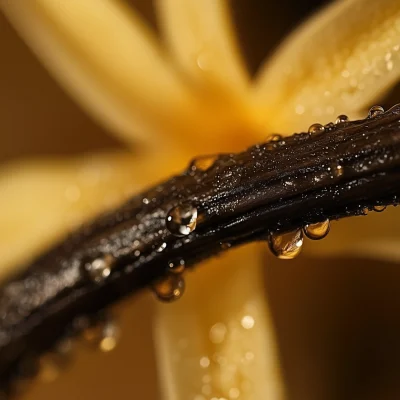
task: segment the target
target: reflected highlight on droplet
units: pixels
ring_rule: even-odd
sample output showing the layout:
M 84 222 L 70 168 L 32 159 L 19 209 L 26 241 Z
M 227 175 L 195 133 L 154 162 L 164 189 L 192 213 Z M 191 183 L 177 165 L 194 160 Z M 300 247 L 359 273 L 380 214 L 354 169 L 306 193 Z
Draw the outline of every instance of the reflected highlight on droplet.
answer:
M 106 256 L 97 258 L 90 262 L 85 264 L 85 269 L 87 273 L 91 280 L 97 283 L 101 283 L 110 275 L 114 259 L 110 254 Z
M 175 274 L 180 274 L 184 272 L 185 268 L 185 260 L 182 258 L 178 258 L 168 262 L 168 271 Z
M 309 127 L 308 132 L 310 134 L 319 134 L 324 132 L 325 131 L 325 127 L 322 124 L 316 123 Z
M 368 114 L 368 118 L 373 118 L 384 113 L 384 108 L 382 106 L 376 105 L 372 107 L 371 107 Z
M 324 220 L 324 221 L 312 224 L 309 224 L 304 227 L 304 232 L 307 237 L 313 240 L 318 240 L 322 239 L 327 236 L 330 230 L 330 223 L 329 219 Z
M 347 115 L 341 114 L 343 115 L 340 115 L 336 118 L 335 123 L 336 124 L 340 124 L 346 122 L 350 121 L 349 120 L 349 117 Z
M 303 243 L 303 234 L 301 228 L 292 232 L 281 234 L 272 234 L 268 237 L 268 241 L 269 247 L 272 253 L 277 257 L 281 259 L 292 259 L 299 255 L 301 251 Z
M 158 299 L 164 302 L 169 302 L 177 300 L 183 295 L 185 288 L 185 283 L 183 278 L 178 274 L 170 274 L 163 279 L 153 284 L 152 288 L 154 292 Z
M 173 235 L 178 236 L 184 236 L 188 235 L 195 230 L 197 224 L 197 220 L 198 216 L 197 208 L 189 204 L 183 204 L 172 208 L 168 213 L 166 220 L 166 227 Z

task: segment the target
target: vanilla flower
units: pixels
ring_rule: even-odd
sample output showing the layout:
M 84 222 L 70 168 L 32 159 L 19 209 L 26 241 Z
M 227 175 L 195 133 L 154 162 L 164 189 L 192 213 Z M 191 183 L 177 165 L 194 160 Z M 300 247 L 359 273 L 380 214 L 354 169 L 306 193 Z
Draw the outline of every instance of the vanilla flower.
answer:
M 161 39 L 157 37 L 137 13 L 118 0 L 19 0 L 1 2 L 3 9 L 23 37 L 58 80 L 89 112 L 129 145 L 141 146 L 141 154 L 103 154 L 80 160 L 61 161 L 39 160 L 10 166 L 1 172 L 0 226 L 2 262 L 0 272 L 3 277 L 66 233 L 69 229 L 108 207 L 118 203 L 150 182 L 179 170 L 192 157 L 204 153 L 231 152 L 263 140 L 272 132 L 287 134 L 303 130 L 315 122 L 328 123 L 344 112 L 351 118 L 362 116 L 371 105 L 397 83 L 400 76 L 400 9 L 396 0 L 343 0 L 335 2 L 314 16 L 288 38 L 272 59 L 267 61 L 255 78 L 250 77 L 237 46 L 227 0 L 157 0 L 156 6 L 161 28 Z M 164 399 L 216 398 L 231 399 L 283 399 L 285 395 L 268 307 L 261 282 L 262 268 L 261 246 L 248 246 L 210 262 L 190 276 L 187 293 L 177 304 L 160 307 L 157 318 L 157 348 Z M 398 258 L 400 254 L 392 244 L 396 238 L 387 229 L 377 237 L 375 232 L 392 216 L 387 212 L 378 218 L 337 223 L 330 238 L 309 248 L 311 252 L 361 252 L 365 255 Z

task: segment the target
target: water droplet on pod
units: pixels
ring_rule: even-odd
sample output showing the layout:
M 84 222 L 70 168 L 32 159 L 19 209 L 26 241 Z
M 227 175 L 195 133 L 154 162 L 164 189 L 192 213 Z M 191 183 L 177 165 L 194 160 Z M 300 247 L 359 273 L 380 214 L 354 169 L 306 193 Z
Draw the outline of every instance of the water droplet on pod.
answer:
M 185 260 L 182 258 L 178 258 L 174 260 L 168 262 L 168 271 L 175 274 L 182 274 L 185 269 Z
M 160 253 L 164 251 L 166 249 L 167 245 L 166 241 L 165 243 L 164 241 L 161 245 L 156 248 L 156 252 Z
M 110 319 L 104 320 L 98 322 L 84 330 L 82 335 L 84 340 L 86 344 L 102 351 L 103 352 L 108 352 L 113 350 L 116 346 L 120 335 L 120 331 L 118 327 L 114 321 Z
M 218 157 L 218 155 L 204 155 L 206 156 L 197 157 L 193 159 L 189 166 L 189 170 L 193 172 L 197 171 L 197 170 L 201 171 L 205 171 L 211 167 L 215 162 Z
M 110 275 L 114 259 L 111 255 L 107 255 L 101 258 L 97 258 L 90 262 L 85 264 L 85 269 L 89 276 L 91 280 L 97 283 L 100 283 L 106 279 Z
M 326 130 L 330 130 L 334 128 L 335 128 L 335 124 L 332 122 L 330 122 L 328 123 L 324 126 L 325 131 Z
M 183 295 L 185 287 L 185 283 L 183 279 L 180 274 L 170 274 L 163 279 L 153 284 L 152 288 L 158 299 L 164 302 L 169 302 L 177 300 Z
M 340 165 L 336 165 L 332 167 L 332 171 L 334 176 L 339 177 L 343 175 L 344 171 L 343 167 Z
M 384 108 L 382 106 L 376 105 L 372 107 L 371 107 L 368 114 L 368 118 L 373 118 L 379 115 L 384 113 Z
M 269 135 L 266 137 L 266 141 L 269 142 L 277 142 L 281 140 L 282 140 L 282 136 L 278 134 L 271 134 L 273 135 Z
M 173 235 L 178 236 L 184 236 L 188 235 L 195 230 L 197 222 L 198 213 L 197 212 L 197 208 L 189 204 L 183 204 L 175 207 L 170 210 L 166 218 L 166 227 Z
M 301 228 L 292 232 L 281 234 L 272 234 L 268 237 L 268 241 L 269 247 L 272 253 L 277 257 L 281 259 L 292 259 L 296 257 L 301 251 L 303 243 L 303 234 Z
M 341 114 L 343 115 L 339 115 L 337 118 L 336 117 L 335 124 L 339 124 L 342 123 L 347 122 L 349 121 L 349 117 L 347 115 Z
M 324 221 L 312 224 L 309 224 L 304 227 L 304 234 L 309 238 L 313 240 L 318 240 L 322 239 L 327 236 L 330 230 L 330 223 L 329 219 L 324 220 Z
M 310 134 L 319 134 L 324 132 L 325 131 L 325 127 L 322 124 L 316 123 L 309 127 L 308 132 Z
M 373 208 L 373 210 L 377 212 L 381 212 L 385 210 L 386 208 L 386 206 L 382 205 L 375 205 Z

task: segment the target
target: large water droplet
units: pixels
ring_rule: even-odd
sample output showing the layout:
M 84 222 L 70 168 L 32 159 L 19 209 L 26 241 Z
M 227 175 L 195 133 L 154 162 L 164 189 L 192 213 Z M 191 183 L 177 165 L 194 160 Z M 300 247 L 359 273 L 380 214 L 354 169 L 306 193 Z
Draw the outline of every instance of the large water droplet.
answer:
M 197 212 L 197 208 L 189 204 L 182 204 L 184 205 L 179 205 L 171 209 L 168 213 L 166 220 L 166 227 L 173 235 L 178 236 L 184 236 L 188 235 L 195 230 L 197 222 L 198 213 Z
M 373 210 L 377 212 L 381 212 L 385 210 L 386 208 L 386 206 L 382 205 L 375 205 L 374 207 L 373 205 Z
M 177 300 L 183 295 L 185 288 L 185 283 L 183 279 L 180 274 L 170 274 L 163 279 L 153 284 L 152 288 L 158 299 L 164 302 L 169 302 Z
M 107 255 L 101 258 L 97 258 L 90 262 L 85 264 L 85 269 L 89 276 L 91 280 L 97 283 L 100 283 L 106 279 L 110 275 L 113 264 L 114 259 L 111 255 Z
M 303 234 L 301 228 L 292 232 L 281 234 L 271 234 L 268 239 L 269 248 L 274 255 L 281 259 L 292 259 L 296 257 L 301 251 L 302 246 L 303 242 Z
M 177 259 L 169 261 L 168 264 L 168 271 L 175 274 L 182 274 L 185 269 L 185 260 L 182 258 L 177 258 Z
M 384 113 L 384 108 L 382 106 L 376 105 L 372 107 L 371 107 L 368 114 L 368 118 L 373 118 Z
M 349 121 L 349 117 L 347 115 L 341 114 L 343 115 L 339 115 L 337 118 L 336 117 L 335 124 L 339 124 L 342 123 L 347 122 Z
M 313 240 L 318 240 L 322 239 L 327 236 L 330 230 L 330 223 L 329 219 L 324 220 L 324 221 L 312 224 L 306 225 L 304 228 L 304 232 L 307 237 Z
M 308 133 L 313 134 L 319 134 L 324 132 L 325 131 L 325 127 L 322 124 L 316 123 L 312 125 L 311 125 L 308 130 Z
M 114 349 L 117 345 L 120 334 L 119 328 L 114 321 L 109 319 L 104 321 L 100 321 L 84 330 L 83 335 L 82 333 L 83 338 L 88 345 L 100 350 L 103 352 L 108 352 Z
M 209 169 L 214 163 L 218 157 L 218 155 L 204 155 L 206 156 L 197 157 L 190 162 L 189 170 L 193 172 L 198 171 L 205 171 Z

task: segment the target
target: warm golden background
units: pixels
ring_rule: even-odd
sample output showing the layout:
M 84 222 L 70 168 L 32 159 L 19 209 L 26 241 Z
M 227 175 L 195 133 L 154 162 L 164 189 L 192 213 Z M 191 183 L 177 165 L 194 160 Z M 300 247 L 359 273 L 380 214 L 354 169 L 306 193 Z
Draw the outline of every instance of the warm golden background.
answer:
M 266 263 L 266 282 L 277 329 L 282 359 L 290 400 L 369 399 L 400 399 L 400 268 L 395 264 L 358 260 L 312 260 L 301 257 L 289 264 L 270 259 Z M 84 113 L 57 85 L 14 32 L 6 20 L 0 14 L 0 47 L 1 51 L 0 74 L 1 85 L 0 100 L 1 141 L 0 162 L 36 155 L 63 155 L 81 153 L 89 150 L 122 146 Z M 144 399 L 157 399 L 156 369 L 152 347 L 151 327 L 152 297 L 147 293 L 120 306 L 116 311 L 121 324 L 122 338 L 115 351 L 105 354 L 88 350 L 78 343 L 71 364 L 53 383 L 36 383 L 23 398 L 28 399 Z M 284 35 L 322 2 L 315 0 L 281 0 L 277 3 L 260 0 L 234 0 L 233 7 L 235 20 L 238 25 L 240 39 L 251 70 L 255 71 L 264 56 L 270 53 Z M 154 21 L 150 0 L 132 1 L 149 20 Z M 400 101 L 395 90 L 388 102 Z

